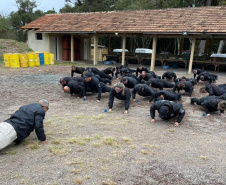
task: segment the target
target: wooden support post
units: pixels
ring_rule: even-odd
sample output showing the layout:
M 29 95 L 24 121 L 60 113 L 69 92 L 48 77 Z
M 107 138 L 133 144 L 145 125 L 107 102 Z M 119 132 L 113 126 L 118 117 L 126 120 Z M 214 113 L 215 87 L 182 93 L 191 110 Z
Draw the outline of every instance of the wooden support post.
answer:
M 207 53 L 207 51 L 209 43 L 209 36 L 206 40 L 205 46 L 204 55 L 205 60 L 208 60 Z
M 111 37 L 109 35 L 108 38 L 108 54 L 110 54 L 110 48 L 111 50 L 110 45 L 110 41 Z
M 122 65 L 125 65 L 125 54 L 126 40 L 126 34 L 123 34 L 123 41 L 122 54 Z
M 188 74 L 191 74 L 192 70 L 192 68 L 194 56 L 195 49 L 196 35 L 193 35 L 192 41 L 192 45 L 190 58 L 189 67 Z
M 133 51 L 133 37 L 131 35 L 130 40 L 130 45 L 129 52 L 132 53 Z
M 74 60 L 74 36 L 75 35 L 71 34 L 71 62 L 75 61 Z
M 52 53 L 52 36 L 53 35 L 49 34 L 49 52 Z
M 183 50 L 184 38 L 182 37 L 181 36 L 180 43 L 180 49 L 179 54 L 181 57 Z
M 93 65 L 98 65 L 98 34 L 96 33 L 94 33 L 94 54 Z
M 211 38 L 209 47 L 208 58 L 210 58 L 212 50 L 213 40 L 213 38 Z
M 155 63 L 156 53 L 157 39 L 157 35 L 154 35 L 153 39 L 152 50 L 152 54 L 151 63 L 150 70 L 153 71 L 154 71 L 155 67 Z

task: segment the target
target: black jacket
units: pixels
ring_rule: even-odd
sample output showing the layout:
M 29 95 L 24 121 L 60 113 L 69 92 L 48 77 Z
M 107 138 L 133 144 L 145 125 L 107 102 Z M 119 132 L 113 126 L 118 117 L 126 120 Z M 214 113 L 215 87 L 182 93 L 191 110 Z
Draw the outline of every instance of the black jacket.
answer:
M 73 94 L 78 94 L 78 97 L 83 97 L 84 96 L 83 93 L 84 87 L 84 83 L 81 82 L 71 81 L 66 85 L 70 88 L 70 92 L 71 96 Z
M 157 109 L 158 113 L 161 106 L 167 106 L 169 107 L 169 111 L 166 117 L 164 118 L 162 118 L 167 120 L 173 117 L 174 117 L 178 116 L 177 121 L 179 123 L 181 122 L 185 114 L 185 110 L 183 109 L 183 105 L 180 103 L 178 103 L 166 100 L 159 100 L 161 101 L 157 101 L 151 106 L 150 110 L 150 114 L 152 119 L 155 119 L 155 112 Z
M 113 75 L 111 76 L 114 77 L 114 71 L 111 70 L 114 68 L 110 67 L 107 68 L 101 71 L 103 72 L 104 72 L 104 73 L 109 75 L 109 74 Z
M 132 98 L 135 99 L 136 95 L 137 92 L 140 96 L 148 97 L 146 96 L 150 96 L 149 101 L 150 103 L 154 98 L 155 92 L 152 88 L 145 84 L 137 84 L 134 88 L 132 92 Z M 140 90 L 143 89 L 143 91 Z
M 102 71 L 100 71 L 99 74 L 101 78 L 108 78 L 110 80 L 113 78 L 111 76 L 107 74 Z
M 85 81 L 83 77 L 64 77 L 63 80 L 65 80 L 67 83 L 71 81 L 75 81 L 84 83 Z
M 128 88 L 134 88 L 137 83 L 138 85 L 138 82 L 135 78 L 131 77 L 124 77 L 129 81 L 125 84 L 124 85 Z M 122 82 L 122 81 L 121 80 L 121 82 Z
M 210 83 L 214 82 L 216 80 L 213 76 L 206 72 L 202 72 L 202 74 L 201 72 L 197 78 L 197 82 L 199 82 L 201 76 L 202 76 L 205 78 L 201 81 L 206 81 Z
M 205 101 L 200 105 L 203 106 L 205 109 L 206 114 L 209 114 L 209 112 L 218 111 L 218 110 L 217 106 L 218 108 L 218 104 L 221 100 L 222 102 L 222 99 L 210 99 Z M 222 113 L 224 113 L 224 111 L 222 110 L 219 111 Z
M 198 75 L 203 72 L 205 72 L 200 69 L 195 69 L 193 70 L 197 70 L 197 74 L 194 74 L 194 79 L 196 76 L 197 75 Z
M 125 93 L 123 96 L 121 92 L 120 93 L 116 93 L 116 91 L 112 88 L 110 92 L 108 105 L 110 110 L 111 108 L 112 110 L 114 100 L 114 96 L 115 97 L 120 100 L 124 100 L 125 102 L 125 110 L 128 110 L 129 109 L 130 101 L 131 96 L 130 91 L 128 88 L 125 88 Z
M 146 73 L 150 73 L 150 72 L 146 67 L 142 66 L 142 69 L 139 69 L 139 66 L 136 70 L 136 75 L 137 77 L 139 72 L 141 74 L 142 71 L 146 71 Z
M 183 84 L 185 84 L 185 89 L 184 87 L 185 92 L 189 93 L 189 96 L 191 96 L 193 92 L 193 86 L 191 82 L 189 81 L 181 81 L 177 83 L 176 84 L 174 88 L 173 87 L 173 92 L 175 92 L 177 90 L 179 94 L 180 90 L 183 90 L 180 88 L 178 88 L 178 85 L 182 83 Z
M 171 71 L 167 71 L 169 72 L 165 72 L 162 76 L 162 80 L 163 79 L 165 78 L 170 79 L 174 78 L 174 80 L 177 78 L 176 73 L 175 73 Z
M 206 83 L 208 84 L 205 85 L 205 89 L 209 94 L 209 96 L 214 96 L 212 95 L 219 96 L 223 95 L 223 93 L 219 87 L 213 84 Z
M 163 90 L 163 88 L 172 88 L 176 85 L 174 84 L 170 84 L 172 83 L 165 81 L 167 80 L 161 79 L 157 79 L 153 78 L 149 80 L 145 83 L 149 86 L 151 82 L 151 87 L 156 88 L 160 88 L 158 89 Z
M 87 67 L 86 70 L 89 71 L 93 72 L 94 74 L 98 74 L 98 76 L 100 72 L 97 68 L 93 67 Z
M 139 77 L 139 82 L 141 82 L 141 80 L 148 81 L 151 79 L 155 78 L 154 77 L 151 73 L 146 73 L 146 75 L 144 78 L 141 74 Z
M 196 103 L 197 105 L 201 105 L 204 101 L 212 99 L 218 99 L 216 98 L 221 99 L 217 96 L 206 96 L 199 99 L 197 98 L 191 98 L 191 104 L 192 104 Z
M 93 93 L 94 92 L 98 92 L 98 98 L 96 99 L 100 100 L 101 98 L 102 89 L 100 83 L 98 79 L 94 77 L 93 76 L 89 82 L 85 82 L 84 84 L 84 88 L 83 92 L 85 97 L 87 93 L 87 88 L 91 89 Z
M 197 83 L 197 79 L 193 78 L 186 78 L 186 81 L 190 81 L 191 82 L 193 86 Z M 174 80 L 174 82 L 175 84 L 180 81 L 182 81 L 182 78 L 178 78 Z
M 15 112 L 9 119 L 5 120 L 5 121 L 13 126 L 17 134 L 17 139 L 14 141 L 18 144 L 21 143 L 23 139 L 27 138 L 30 134 L 32 132 L 35 130 L 37 136 L 39 140 L 44 141 L 46 140 L 46 136 L 44 132 L 43 123 L 44 118 L 45 116 L 45 112 L 41 104 L 37 103 L 33 103 L 35 104 L 31 104 L 20 107 L 20 109 Z
M 85 70 L 85 68 L 81 67 L 76 67 L 76 69 L 75 70 L 71 70 L 71 77 L 73 77 L 74 73 L 82 74 L 81 75 L 83 78 L 83 73 Z
M 165 91 L 167 90 L 159 90 L 161 91 L 157 91 L 155 94 L 155 100 L 153 101 L 156 101 L 158 97 L 162 95 L 164 96 L 164 100 L 167 100 L 176 102 L 178 99 L 180 102 L 181 98 L 181 94 L 180 93 Z

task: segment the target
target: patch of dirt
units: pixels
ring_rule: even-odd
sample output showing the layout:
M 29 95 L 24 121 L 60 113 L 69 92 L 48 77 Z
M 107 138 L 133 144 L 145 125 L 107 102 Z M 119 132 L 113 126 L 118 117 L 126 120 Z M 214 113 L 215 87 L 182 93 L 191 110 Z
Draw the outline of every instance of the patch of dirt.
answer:
M 74 184 L 126 184 L 130 185 L 157 184 L 168 185 L 183 184 L 226 184 L 226 147 L 225 143 L 226 135 L 225 116 L 221 118 L 218 111 L 209 117 L 201 117 L 204 109 L 196 105 L 190 105 L 190 97 L 183 92 L 182 102 L 187 114 L 178 128 L 173 127 L 174 119 L 167 121 L 161 120 L 157 115 L 155 124 L 151 124 L 150 107 L 147 103 L 148 99 L 138 96 L 139 103 L 131 102 L 128 116 L 123 114 L 125 104 L 118 100 L 115 100 L 112 114 L 103 112 L 108 106 L 108 93 L 104 93 L 100 103 L 96 102 L 97 94 L 89 94 L 86 101 L 62 92 L 59 78 L 70 75 L 70 66 L 52 65 L 21 69 L 10 69 L 0 68 L 1 83 L 0 120 L 4 121 L 22 105 L 36 102 L 43 98 L 50 100 L 50 107 L 44 122 L 48 143 L 43 145 L 38 142 L 34 132 L 18 146 L 11 145 L 0 152 L 0 184 Z M 192 97 L 201 97 L 206 95 L 199 93 L 199 88 L 205 85 L 201 83 L 196 85 Z M 184 76 L 193 77 L 182 69 L 175 70 L 179 77 Z M 217 84 L 225 83 L 226 79 L 225 73 L 216 73 L 220 76 Z M 161 76 L 164 71 L 157 67 L 155 72 Z M 99 70 L 109 66 L 98 66 Z M 130 68 L 136 68 L 132 64 Z

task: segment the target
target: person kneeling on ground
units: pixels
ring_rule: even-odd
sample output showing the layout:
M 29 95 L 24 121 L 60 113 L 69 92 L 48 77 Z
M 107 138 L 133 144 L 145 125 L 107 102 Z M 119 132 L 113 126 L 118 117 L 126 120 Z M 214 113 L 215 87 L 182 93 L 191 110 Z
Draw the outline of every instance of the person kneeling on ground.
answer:
M 96 78 L 95 78 L 93 73 L 89 71 L 84 75 L 85 80 L 83 92 L 84 97 L 86 100 L 86 95 L 89 88 L 92 92 L 98 92 L 98 95 L 97 102 L 100 102 L 101 97 L 101 93 L 110 92 L 111 90 L 111 88 L 107 86 L 102 82 L 98 82 L 100 81 Z
M 4 148 L 14 142 L 18 145 L 19 144 L 23 141 L 23 139 L 27 138 L 34 129 L 39 140 L 45 143 L 47 142 L 45 132 L 44 134 L 43 122 L 45 115 L 49 108 L 49 103 L 48 101 L 43 99 L 38 102 L 40 103 L 36 103 L 27 105 L 21 107 L 8 119 L 1 123 L 0 124 L 0 150 Z
M 168 120 L 171 118 L 178 116 L 177 119 L 177 120 L 174 124 L 174 126 L 179 126 L 185 114 L 185 110 L 183 109 L 183 105 L 180 103 L 178 103 L 166 100 L 159 100 L 161 101 L 157 101 L 151 106 L 150 110 L 150 114 L 152 119 L 151 122 L 154 123 L 155 123 L 155 111 L 157 110 L 159 112 L 159 116 L 161 119 Z
M 226 108 L 226 101 L 221 99 L 210 99 L 205 101 L 200 105 L 203 106 L 205 108 L 205 112 L 207 116 L 210 116 L 209 112 L 217 111 L 219 110 L 221 114 L 222 117 L 224 113 L 224 111 Z
M 114 100 L 114 96 L 115 97 L 120 100 L 124 100 L 125 102 L 125 109 L 124 114 L 127 114 L 128 112 L 129 107 L 130 103 L 130 100 L 131 96 L 130 91 L 129 89 L 125 87 L 123 83 L 116 83 L 112 88 L 110 92 L 108 105 L 109 107 L 109 111 L 113 111 L 112 110 Z

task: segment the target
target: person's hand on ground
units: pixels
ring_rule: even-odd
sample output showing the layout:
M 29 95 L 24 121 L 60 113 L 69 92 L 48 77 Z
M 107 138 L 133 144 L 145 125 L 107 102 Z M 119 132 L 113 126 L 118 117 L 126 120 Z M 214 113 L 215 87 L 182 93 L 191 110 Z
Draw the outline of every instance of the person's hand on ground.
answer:
M 155 119 L 152 119 L 151 122 L 154 123 L 155 123 Z
M 129 112 L 126 110 L 125 109 L 124 114 L 127 114 Z
M 180 125 L 178 124 L 180 123 L 176 122 L 175 121 L 174 126 L 178 127 Z
M 133 99 L 133 102 L 136 102 L 136 99 Z
M 148 104 L 150 104 L 149 100 L 147 103 Z
M 211 116 L 209 115 L 211 114 L 206 114 L 207 117 Z
M 46 144 L 47 142 L 47 140 L 43 141 L 42 140 L 42 144 Z
M 109 109 L 109 112 L 112 112 L 112 109 Z
M 221 116 L 224 116 L 223 112 L 222 114 L 221 112 Z
M 97 100 L 98 104 L 100 101 L 101 100 Z

